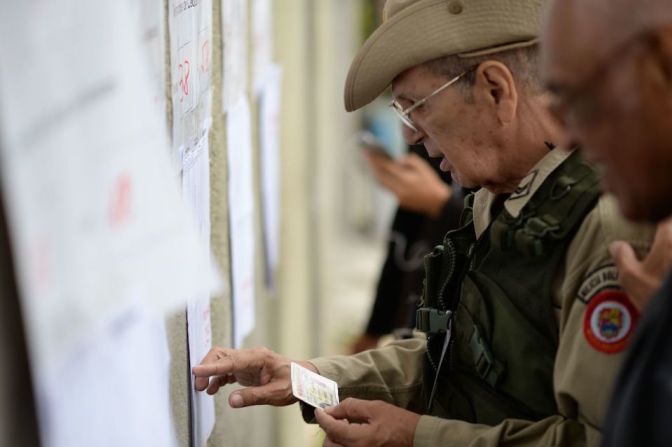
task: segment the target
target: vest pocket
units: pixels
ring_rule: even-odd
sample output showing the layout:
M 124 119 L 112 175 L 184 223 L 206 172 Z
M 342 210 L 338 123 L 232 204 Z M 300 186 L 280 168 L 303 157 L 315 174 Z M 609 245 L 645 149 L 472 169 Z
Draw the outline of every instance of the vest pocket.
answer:
M 557 345 L 539 332 L 523 313 L 518 310 L 504 290 L 482 273 L 471 271 L 463 279 L 460 302 L 454 316 L 453 332 L 455 344 L 451 357 L 453 374 L 448 373 L 456 386 L 469 395 L 476 415 L 490 419 L 500 413 L 514 412 L 513 417 L 539 418 L 556 412 L 552 383 L 553 368 Z M 551 299 L 540 295 L 539 299 Z

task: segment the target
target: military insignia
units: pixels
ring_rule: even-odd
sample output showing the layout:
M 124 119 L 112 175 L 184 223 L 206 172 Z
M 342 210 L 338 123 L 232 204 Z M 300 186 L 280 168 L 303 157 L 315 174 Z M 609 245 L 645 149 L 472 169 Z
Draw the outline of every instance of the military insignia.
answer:
M 614 289 L 603 289 L 591 298 L 584 317 L 584 334 L 589 344 L 598 351 L 609 354 L 619 353 L 624 350 L 629 339 L 635 328 L 639 316 L 637 311 L 630 302 L 627 296 L 622 290 Z
M 507 200 L 514 200 L 519 199 L 525 197 L 530 194 L 535 179 L 539 171 L 535 170 L 530 173 L 525 177 L 521 181 L 518 186 L 510 196 Z
M 586 304 L 589 304 L 590 300 L 600 291 L 607 288 L 620 289 L 620 285 L 618 281 L 618 271 L 615 265 L 609 264 L 600 267 L 588 274 L 586 278 L 582 283 L 579 289 L 577 298 Z

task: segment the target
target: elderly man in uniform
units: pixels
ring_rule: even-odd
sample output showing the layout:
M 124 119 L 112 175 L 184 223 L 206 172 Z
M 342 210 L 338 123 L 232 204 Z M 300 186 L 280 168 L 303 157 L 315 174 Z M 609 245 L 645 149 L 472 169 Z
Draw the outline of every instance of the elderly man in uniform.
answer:
M 554 95 L 554 110 L 565 125 L 570 139 L 583 145 L 589 158 L 605 166 L 605 186 L 615 194 L 624 213 L 635 220 L 661 221 L 672 215 L 672 5 L 669 0 L 558 0 L 553 3 L 544 35 L 546 50 L 543 66 L 544 76 Z M 604 446 L 668 446 L 672 442 L 672 279 L 669 275 L 664 285 L 647 306 L 614 390 L 605 428 Z M 615 244 L 612 249 L 623 270 L 626 287 L 643 307 L 670 265 L 672 256 L 672 229 L 669 222 L 660 226 L 651 253 L 640 262 L 626 243 Z
M 427 337 L 396 342 L 390 346 L 352 356 L 326 357 L 298 363 L 338 382 L 341 397 L 351 397 L 329 410 L 316 410 L 315 417 L 326 433 L 325 445 L 364 446 L 391 445 L 597 445 L 609 390 L 627 342 L 637 322 L 638 313 L 617 283 L 617 273 L 607 247 L 614 240 L 626 240 L 638 251 L 647 250 L 652 232 L 623 221 L 612 198 L 600 196 L 597 176 L 576 151 L 554 148 L 561 139 L 560 128 L 547 111 L 548 99 L 538 82 L 536 64 L 541 0 L 387 0 L 385 21 L 367 40 L 352 63 L 345 88 L 345 106 L 349 111 L 361 108 L 391 86 L 395 99 L 392 104 L 405 124 L 404 135 L 409 144 L 423 143 L 430 155 L 443 158 L 441 165 L 463 186 L 483 188 L 467 199 L 462 228 L 451 232 L 426 258 L 426 275 L 422 306 L 418 311 L 418 327 Z M 230 394 L 232 407 L 261 404 L 286 405 L 296 402 L 290 386 L 290 360 L 265 349 L 235 350 L 214 347 L 199 366 L 194 367 L 197 389 L 214 393 L 224 384 L 236 382 L 248 387 Z

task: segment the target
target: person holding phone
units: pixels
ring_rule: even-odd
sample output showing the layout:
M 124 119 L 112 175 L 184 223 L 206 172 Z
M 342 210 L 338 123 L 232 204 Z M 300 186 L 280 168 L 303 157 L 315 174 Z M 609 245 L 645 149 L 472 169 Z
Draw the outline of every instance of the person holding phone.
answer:
M 373 139 L 370 135 L 368 141 L 362 138 L 366 159 L 378 183 L 396 196 L 398 205 L 390 230 L 386 255 L 377 284 L 374 302 L 365 331 L 356 338 L 349 348 L 352 354 L 376 347 L 383 336 L 392 334 L 397 338 L 409 338 L 415 325 L 415 313 L 422 291 L 422 282 L 424 275 L 423 258 L 436 245 L 440 243 L 444 233 L 457 227 L 463 207 L 464 191 L 457 185 L 453 186 L 450 173 L 439 170 L 439 160 L 430 158 L 422 145 L 409 146 L 409 153 L 396 160 L 386 151 L 381 142 Z

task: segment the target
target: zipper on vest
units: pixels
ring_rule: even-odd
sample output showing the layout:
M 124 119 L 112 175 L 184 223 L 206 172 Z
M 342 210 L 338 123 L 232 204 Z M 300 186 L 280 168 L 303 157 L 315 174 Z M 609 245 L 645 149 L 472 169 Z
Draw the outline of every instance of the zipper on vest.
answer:
M 444 253 L 449 257 L 451 270 L 447 272 L 446 279 L 440 289 L 438 299 L 439 309 L 443 311 L 449 310 L 454 312 L 457 308 L 457 304 L 459 301 L 461 285 L 468 271 L 472 269 L 473 265 L 473 259 L 470 259 L 472 254 L 475 243 L 470 246 L 465 264 L 459 271 L 459 278 L 453 278 L 457 269 L 455 263 L 457 260 L 457 251 L 452 240 L 448 239 L 444 243 Z M 453 320 L 451 315 L 446 333 L 438 365 L 435 362 L 429 349 L 426 352 L 429 363 L 434 370 L 434 381 L 427 406 L 427 413 L 431 412 L 441 372 L 441 366 L 447 361 L 450 368 L 454 365 L 452 352 L 455 341 L 452 336 L 452 330 Z M 450 298 L 450 303 L 446 303 L 444 298 L 448 287 L 452 281 L 460 288 Z
M 444 242 L 444 256 L 447 256 L 450 263 L 450 269 L 446 275 L 446 279 L 443 284 L 439 292 L 438 301 L 439 306 L 439 310 L 445 311 L 446 310 L 454 310 L 452 309 L 448 309 L 447 305 L 445 302 L 444 298 L 446 290 L 451 281 L 452 278 L 455 273 L 456 267 L 455 265 L 457 256 L 456 255 L 456 250 L 453 242 L 449 239 Z

